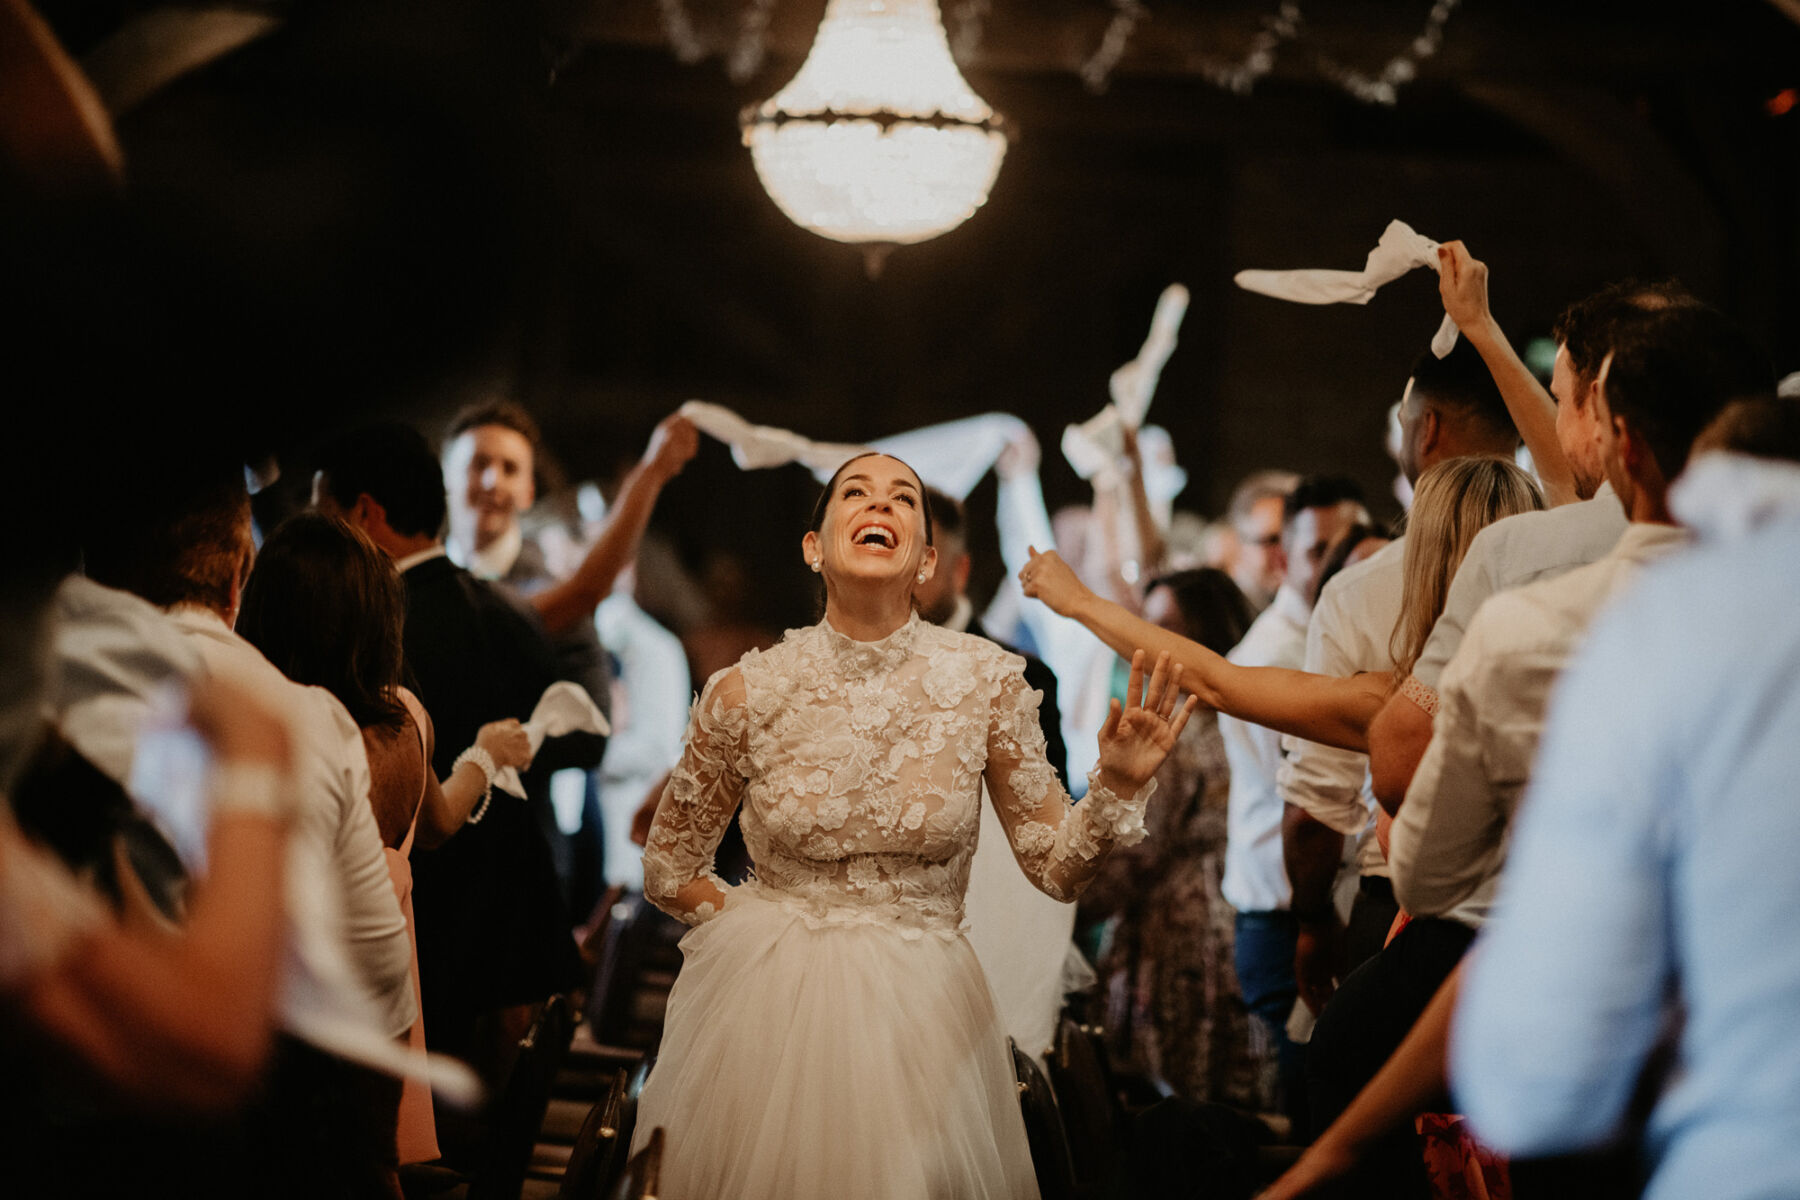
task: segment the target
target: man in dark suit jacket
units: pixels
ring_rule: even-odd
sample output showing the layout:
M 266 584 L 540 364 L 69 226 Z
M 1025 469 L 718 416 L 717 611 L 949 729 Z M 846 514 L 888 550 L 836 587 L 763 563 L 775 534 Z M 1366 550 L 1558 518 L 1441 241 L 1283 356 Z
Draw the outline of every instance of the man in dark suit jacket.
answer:
M 314 481 L 313 504 L 360 527 L 395 560 L 406 587 L 404 645 L 408 672 L 435 728 L 434 769 L 444 778 L 484 723 L 507 717 L 525 718 L 561 671 L 556 653 L 535 612 L 492 584 L 477 579 L 450 561 L 438 536 L 446 505 L 438 462 L 421 435 L 406 426 L 383 425 L 356 432 L 325 449 Z M 494 1082 L 502 1053 L 528 1025 L 534 1005 L 579 982 L 579 960 L 571 934 L 572 924 L 533 806 L 546 804 L 547 776 L 569 757 L 556 740 L 547 741 L 525 777 L 527 803 L 496 792 L 484 814 L 435 850 L 414 856 L 414 896 L 423 1006 L 428 1048 L 468 1058 Z M 577 759 L 584 762 L 592 752 L 577 744 Z
M 538 543 L 524 535 L 520 518 L 535 504 L 542 453 L 542 435 L 533 417 L 518 403 L 499 399 L 471 405 L 454 417 L 443 442 L 442 467 L 449 504 L 447 547 L 452 557 L 478 577 L 498 582 L 536 611 L 551 636 L 565 677 L 583 685 L 604 710 L 609 708 L 612 671 L 594 626 L 595 607 L 611 590 L 618 575 L 632 560 L 661 490 L 696 452 L 698 435 L 691 422 L 678 415 L 665 419 L 621 487 L 602 532 L 574 569 L 562 575 L 552 572 Z M 582 828 L 572 839 L 564 835 L 547 807 L 539 813 L 576 913 L 585 916 L 600 891 L 602 854 L 597 773 L 604 742 L 590 738 L 579 745 L 592 751 L 591 761 L 567 761 L 588 771 Z

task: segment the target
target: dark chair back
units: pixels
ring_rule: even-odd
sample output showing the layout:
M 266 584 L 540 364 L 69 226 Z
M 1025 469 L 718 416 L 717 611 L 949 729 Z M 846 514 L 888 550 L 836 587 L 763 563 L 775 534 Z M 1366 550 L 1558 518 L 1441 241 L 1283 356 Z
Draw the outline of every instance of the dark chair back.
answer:
M 652 1131 L 643 1150 L 631 1157 L 624 1173 L 612 1195 L 612 1200 L 657 1200 L 660 1194 L 660 1176 L 664 1151 L 665 1135 L 661 1126 Z
M 636 987 L 654 917 L 654 910 L 641 894 L 624 894 L 613 904 L 593 952 L 597 960 L 588 996 L 586 1013 L 595 1040 L 605 1045 L 628 1045 Z
M 615 1070 L 611 1084 L 589 1111 L 573 1145 L 558 1195 L 560 1200 L 600 1200 L 606 1187 L 611 1184 L 627 1152 L 629 1133 L 622 1132 L 622 1120 L 629 1082 L 628 1072 L 623 1068 Z
M 518 1200 L 550 1098 L 553 1083 L 567 1052 L 574 1029 L 566 995 L 553 995 L 521 1041 L 507 1083 L 489 1112 L 489 1145 L 484 1163 L 471 1182 L 468 1200 Z
M 1067 1138 L 1053 1093 L 1035 1062 L 1009 1040 L 1021 1106 L 1031 1155 L 1042 1200 L 1075 1200 L 1075 1184 Z
M 1109 1083 L 1102 1047 L 1075 1022 L 1065 1017 L 1060 1023 L 1053 1048 L 1047 1058 L 1047 1068 L 1068 1142 L 1078 1194 L 1086 1198 L 1104 1194 L 1114 1171 L 1116 1146 L 1119 1134 L 1120 1113 Z

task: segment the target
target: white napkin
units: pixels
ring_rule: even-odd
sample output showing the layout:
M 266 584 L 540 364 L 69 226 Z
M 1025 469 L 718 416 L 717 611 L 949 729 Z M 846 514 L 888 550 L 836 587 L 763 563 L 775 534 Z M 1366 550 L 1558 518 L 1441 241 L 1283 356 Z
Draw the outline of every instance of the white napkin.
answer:
M 575 732 L 611 735 L 610 725 L 589 694 L 578 684 L 568 681 L 558 681 L 546 689 L 524 726 L 534 754 L 540 749 L 545 739 Z M 524 787 L 516 768 L 504 767 L 495 776 L 494 785 L 518 798 L 525 798 Z
M 1009 444 L 1030 432 L 1024 420 L 1006 413 L 986 413 L 876 439 L 869 447 L 898 458 L 912 466 L 925 483 L 959 500 L 965 500 Z M 829 470 L 815 472 L 822 482 L 829 478 Z
M 843 461 L 868 448 L 847 444 L 818 443 L 786 430 L 753 424 L 723 406 L 691 399 L 678 410 L 702 431 L 730 446 L 734 460 L 745 470 L 768 468 L 798 462 L 817 472 L 823 471 L 827 478 Z
M 1005 447 L 1030 430 L 1022 419 L 1005 413 L 986 413 L 879 438 L 866 445 L 816 442 L 788 430 L 753 424 L 723 406 L 700 401 L 689 401 L 679 410 L 703 431 L 730 446 L 734 460 L 744 469 L 762 469 L 796 462 L 808 468 L 823 483 L 846 460 L 871 449 L 890 454 L 912 465 L 925 483 L 963 501 L 991 468 Z
M 1113 372 L 1108 385 L 1112 401 L 1088 421 L 1066 427 L 1061 444 L 1065 457 L 1081 478 L 1090 480 L 1112 469 L 1124 450 L 1123 429 L 1146 430 L 1144 420 L 1162 371 L 1175 348 L 1178 330 L 1188 306 L 1189 292 L 1182 284 L 1170 284 L 1161 295 L 1139 355 Z M 1160 460 L 1140 436 L 1140 450 L 1145 461 L 1146 489 L 1154 498 L 1171 500 L 1186 484 L 1186 474 L 1174 464 L 1171 445 L 1167 463 Z
M 1233 277 L 1238 286 L 1246 290 L 1294 302 L 1314 304 L 1343 303 L 1366 304 L 1382 286 L 1423 265 L 1436 271 L 1438 243 L 1420 234 L 1397 218 L 1388 224 L 1361 271 L 1323 269 L 1271 270 L 1242 270 Z M 1430 345 L 1438 359 L 1447 356 L 1454 347 L 1458 331 L 1447 313 Z

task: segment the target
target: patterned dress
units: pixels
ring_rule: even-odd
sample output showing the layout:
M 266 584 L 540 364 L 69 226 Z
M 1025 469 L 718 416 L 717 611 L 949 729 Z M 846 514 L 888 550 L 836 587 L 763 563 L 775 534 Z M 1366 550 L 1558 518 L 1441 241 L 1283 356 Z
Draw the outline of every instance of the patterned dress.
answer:
M 1112 918 L 1111 938 L 1099 964 L 1107 995 L 1106 1022 L 1113 1053 L 1139 1071 L 1166 1082 L 1180 1096 L 1258 1111 L 1274 1109 L 1275 1067 L 1273 1048 L 1261 1025 L 1248 1017 L 1233 968 L 1233 912 L 1220 893 L 1224 862 L 1229 772 L 1215 713 L 1196 712 L 1157 776 L 1158 790 L 1147 809 L 1148 840 L 1108 857 L 1082 903 L 1087 918 Z
M 1006 1045 L 980 965 L 962 932 L 963 905 L 985 781 L 1017 860 L 1031 881 L 1053 898 L 1074 899 L 1111 845 L 1143 837 L 1143 808 L 1156 784 L 1124 799 L 1094 781 L 1088 797 L 1073 808 L 1044 755 L 1036 694 L 1023 683 L 1021 660 L 987 641 L 913 620 L 883 641 L 858 643 L 821 622 L 709 680 L 692 714 L 686 750 L 657 814 L 644 859 L 647 897 L 695 927 L 682 941 L 684 963 L 670 997 L 662 1049 L 639 1106 L 638 1141 L 665 1127 L 667 1195 L 779 1200 L 1030 1198 L 1038 1195 Z M 732 889 L 711 872 L 713 851 L 739 805 L 755 877 Z

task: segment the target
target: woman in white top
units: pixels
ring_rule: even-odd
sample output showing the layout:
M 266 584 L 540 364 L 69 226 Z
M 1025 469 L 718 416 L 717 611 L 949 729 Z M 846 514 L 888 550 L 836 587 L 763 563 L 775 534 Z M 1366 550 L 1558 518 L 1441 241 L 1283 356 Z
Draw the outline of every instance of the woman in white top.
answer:
M 871 454 L 852 458 L 832 477 L 801 548 L 826 587 L 825 620 L 711 678 L 692 712 L 687 747 L 653 823 L 645 856 L 646 895 L 695 928 L 683 940 L 684 965 L 670 998 L 662 1051 L 640 1101 L 638 1144 L 657 1126 L 668 1132 L 662 1184 L 671 1197 L 803 1200 L 1035 1197 L 1037 1192 L 1007 1049 L 979 964 L 959 928 L 985 781 L 1023 871 L 1048 895 L 1072 901 L 1111 845 L 1138 840 L 1153 776 L 1191 712 L 1162 660 L 1144 688 L 1142 655 L 1134 658 L 1130 704 L 1108 716 L 1088 797 L 1073 809 L 1044 756 L 1037 700 L 1021 679 L 1022 661 L 990 642 L 921 622 L 912 609 L 912 591 L 936 566 L 929 519 L 917 474 L 895 458 Z M 756 877 L 730 888 L 711 871 L 713 850 L 738 807 Z

